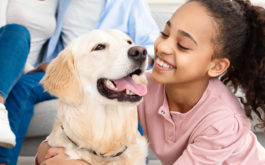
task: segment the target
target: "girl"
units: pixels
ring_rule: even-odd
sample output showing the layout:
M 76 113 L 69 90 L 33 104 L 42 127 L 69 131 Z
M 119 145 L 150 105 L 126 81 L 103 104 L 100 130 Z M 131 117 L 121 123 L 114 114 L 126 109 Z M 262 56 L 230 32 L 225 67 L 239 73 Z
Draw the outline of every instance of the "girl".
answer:
M 265 164 L 265 150 L 258 142 L 255 136 L 250 129 L 250 123 L 246 115 L 250 118 L 253 111 L 262 121 L 260 125 L 265 126 L 264 114 L 265 110 L 265 59 L 264 55 L 265 49 L 265 11 L 262 7 L 252 6 L 248 0 L 190 0 L 175 12 L 166 25 L 160 36 L 155 43 L 155 62 L 152 74 L 148 74 L 148 93 L 143 102 L 139 107 L 139 116 L 140 122 L 153 150 L 164 165 L 204 165 L 231 164 L 236 165 Z M 237 99 L 224 84 L 236 91 L 240 87 L 246 96 L 241 101 L 246 114 L 245 116 Z M 217 77 L 221 76 L 221 82 Z
M 247 116 L 251 118 L 251 112 L 257 114 L 261 121 L 261 125 L 265 126 L 264 116 L 265 108 L 264 84 L 265 62 L 264 54 L 265 50 L 265 12 L 263 8 L 251 5 L 248 0 L 190 0 L 178 9 L 166 24 L 165 28 L 155 43 L 155 62 L 152 73 L 147 73 L 148 81 L 148 92 L 138 110 L 139 114 L 139 120 L 145 135 L 148 139 L 153 150 L 164 165 L 206 165 L 224 165 L 231 164 L 236 165 L 265 164 L 265 150 L 258 142 L 255 136 L 250 129 L 250 123 Z M 64 160 L 64 164 L 74 164 L 75 161 L 81 164 L 86 164 L 77 160 L 68 160 L 62 148 L 49 148 L 47 142 L 40 145 L 38 159 L 49 158 L 45 163 L 52 164 Z M 240 99 L 246 114 L 245 115 L 238 100 L 224 84 L 235 90 L 239 87 L 245 94 L 245 99 Z M 217 78 L 221 75 L 221 81 Z

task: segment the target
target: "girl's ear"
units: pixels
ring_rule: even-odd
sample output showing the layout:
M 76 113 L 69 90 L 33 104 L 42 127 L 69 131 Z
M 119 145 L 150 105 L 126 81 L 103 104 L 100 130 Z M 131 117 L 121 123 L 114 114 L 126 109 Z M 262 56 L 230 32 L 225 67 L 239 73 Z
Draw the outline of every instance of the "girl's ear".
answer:
M 215 59 L 211 62 L 210 67 L 208 71 L 208 76 L 211 77 L 217 77 L 219 76 L 227 70 L 230 65 L 230 63 L 229 59 L 225 58 L 217 58 Z

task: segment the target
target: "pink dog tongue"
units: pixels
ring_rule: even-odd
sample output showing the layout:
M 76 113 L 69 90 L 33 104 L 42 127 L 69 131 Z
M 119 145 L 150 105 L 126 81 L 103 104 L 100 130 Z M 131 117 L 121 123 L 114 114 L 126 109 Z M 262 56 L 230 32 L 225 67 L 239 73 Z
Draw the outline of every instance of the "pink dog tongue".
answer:
M 117 80 L 113 80 L 115 84 L 117 89 L 119 90 L 117 91 L 122 91 L 126 89 L 128 89 L 129 90 L 135 94 L 139 95 L 140 96 L 144 96 L 147 92 L 147 90 L 146 85 L 140 84 L 136 84 L 130 76 L 128 76 Z

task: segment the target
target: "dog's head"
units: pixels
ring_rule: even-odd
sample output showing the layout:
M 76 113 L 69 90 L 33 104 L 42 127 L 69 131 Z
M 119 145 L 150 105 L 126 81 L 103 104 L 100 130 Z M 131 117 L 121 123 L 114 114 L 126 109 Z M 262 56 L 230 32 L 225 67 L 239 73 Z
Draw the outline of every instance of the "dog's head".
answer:
M 147 65 L 147 53 L 146 49 L 140 46 L 135 46 L 131 38 L 122 32 L 117 30 L 94 30 L 72 41 L 49 65 L 45 75 L 41 82 L 46 90 L 68 104 L 79 104 L 83 98 L 93 98 L 97 101 L 102 101 L 105 103 L 122 102 L 137 103 L 141 100 L 142 96 L 146 94 L 146 81 L 143 73 Z

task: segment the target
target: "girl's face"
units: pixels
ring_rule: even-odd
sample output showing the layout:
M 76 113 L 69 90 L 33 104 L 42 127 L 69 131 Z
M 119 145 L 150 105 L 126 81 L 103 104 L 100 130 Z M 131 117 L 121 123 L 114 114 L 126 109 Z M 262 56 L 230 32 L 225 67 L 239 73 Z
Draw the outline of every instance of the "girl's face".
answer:
M 200 80 L 204 78 L 209 78 L 208 73 L 209 68 L 212 61 L 212 57 L 214 52 L 214 46 L 213 41 L 216 35 L 217 31 L 216 25 L 212 17 L 210 17 L 205 8 L 196 2 L 191 2 L 186 4 L 177 10 L 171 18 L 166 24 L 164 29 L 161 34 L 157 39 L 154 46 L 155 48 L 155 62 L 154 67 L 152 73 L 154 79 L 159 82 L 165 84 L 183 84 L 189 83 Z

